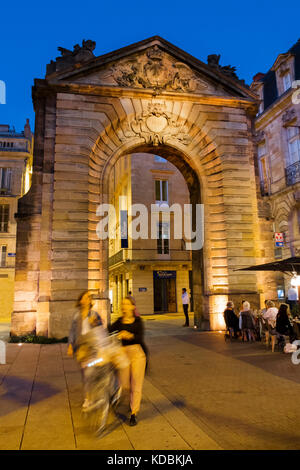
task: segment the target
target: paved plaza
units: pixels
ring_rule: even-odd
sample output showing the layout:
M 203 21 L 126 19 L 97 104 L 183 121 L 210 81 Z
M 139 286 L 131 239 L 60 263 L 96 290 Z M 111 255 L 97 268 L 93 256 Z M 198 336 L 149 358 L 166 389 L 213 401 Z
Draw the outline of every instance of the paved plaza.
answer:
M 7 344 L 7 364 L 0 366 L 0 450 L 76 450 L 92 450 L 96 449 L 115 450 L 148 450 L 251 449 L 300 449 L 300 409 L 299 405 L 300 389 L 300 365 L 293 365 L 289 355 L 278 352 L 272 353 L 261 343 L 224 342 L 224 334 L 216 332 L 201 332 L 192 328 L 182 328 L 183 317 L 172 314 L 145 317 L 146 339 L 150 352 L 150 367 L 145 380 L 142 405 L 137 426 L 133 427 L 110 414 L 108 432 L 100 440 L 95 437 L 81 414 L 82 395 L 81 376 L 76 362 L 66 354 L 67 344 L 40 345 L 32 344 Z M 0 337 L 4 337 L 8 325 L 1 325 Z

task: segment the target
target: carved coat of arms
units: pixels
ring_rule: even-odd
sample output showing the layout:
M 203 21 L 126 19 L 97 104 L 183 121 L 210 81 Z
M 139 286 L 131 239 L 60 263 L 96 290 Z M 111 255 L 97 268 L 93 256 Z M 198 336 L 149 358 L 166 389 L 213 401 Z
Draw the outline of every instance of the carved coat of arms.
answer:
M 184 145 L 188 145 L 190 143 L 191 139 L 188 133 L 187 126 L 179 120 L 177 120 L 165 110 L 166 107 L 164 103 L 152 103 L 154 102 L 148 104 L 148 111 L 135 119 L 130 124 L 130 129 L 125 134 L 125 138 L 138 136 L 144 140 L 148 144 L 156 146 L 160 144 L 166 144 L 170 139 L 174 138 Z

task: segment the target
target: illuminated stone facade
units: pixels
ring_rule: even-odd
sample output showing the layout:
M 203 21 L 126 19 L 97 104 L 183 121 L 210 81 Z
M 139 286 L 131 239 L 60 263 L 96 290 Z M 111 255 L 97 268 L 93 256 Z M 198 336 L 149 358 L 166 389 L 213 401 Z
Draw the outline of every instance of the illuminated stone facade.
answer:
M 261 192 L 263 198 L 261 208 L 269 219 L 273 227 L 271 232 L 264 239 L 267 244 L 265 248 L 266 260 L 283 259 L 300 255 L 300 110 L 300 40 L 287 52 L 279 55 L 271 68 L 266 74 L 260 73 L 255 76 L 250 88 L 262 98 L 258 114 L 255 120 L 255 138 L 257 145 L 258 170 Z M 275 274 L 264 272 L 265 292 L 266 298 L 277 299 L 278 291 L 284 291 L 282 299 L 288 292 L 290 275 L 285 278 L 279 273 Z M 284 244 L 281 248 L 275 246 L 275 232 L 284 233 Z
M 148 236 L 144 239 L 140 238 L 135 239 L 130 235 L 131 219 L 128 215 L 128 237 L 125 241 L 123 249 L 119 231 L 120 217 L 117 209 L 117 229 L 116 237 L 109 240 L 109 288 L 114 314 L 120 312 L 121 300 L 131 291 L 136 301 L 140 314 L 148 314 L 168 312 L 183 312 L 181 300 L 182 288 L 186 288 L 189 293 L 193 294 L 190 280 L 192 267 L 190 250 L 187 250 L 184 236 L 183 217 L 176 218 L 173 212 L 161 220 L 160 238 L 156 239 L 151 238 L 151 205 L 158 207 L 162 205 L 168 208 L 172 208 L 174 204 L 179 205 L 183 215 L 184 205 L 189 204 L 189 193 L 184 178 L 176 167 L 166 160 L 153 154 L 139 154 L 127 155 L 119 159 L 111 170 L 109 190 L 109 200 L 112 205 L 117 208 L 120 197 L 126 197 L 124 209 L 130 214 L 130 206 L 136 204 L 142 204 L 147 212 L 147 216 L 144 222 Z M 174 238 L 174 224 L 179 224 L 182 231 L 182 238 Z
M 62 56 L 48 66 L 46 79 L 35 81 L 33 93 L 36 118 L 33 184 L 29 193 L 19 201 L 18 214 L 15 305 L 12 320 L 12 332 L 16 334 L 33 330 L 38 334 L 60 337 L 67 335 L 77 296 L 85 289 L 91 289 L 98 297 L 97 306 L 104 316 L 109 313 L 108 241 L 98 240 L 96 229 L 99 219 L 95 212 L 100 203 L 109 201 L 109 172 L 121 156 L 134 153 L 153 153 L 167 159 L 176 166 L 185 179 L 192 204 L 201 203 L 205 206 L 205 238 L 203 250 L 192 251 L 192 261 L 195 323 L 200 327 L 204 323 L 215 329 L 219 327 L 223 309 L 228 296 L 238 303 L 245 297 L 255 306 L 259 307 L 261 286 L 256 273 L 236 270 L 263 261 L 260 246 L 260 227 L 266 216 L 258 213 L 259 184 L 256 180 L 254 160 L 253 119 L 257 111 L 257 95 L 237 80 L 231 68 L 218 66 L 218 57 L 210 56 L 208 64 L 201 62 L 159 37 L 155 37 L 99 57 L 93 55 L 94 43 L 86 41 L 72 51 L 61 49 Z

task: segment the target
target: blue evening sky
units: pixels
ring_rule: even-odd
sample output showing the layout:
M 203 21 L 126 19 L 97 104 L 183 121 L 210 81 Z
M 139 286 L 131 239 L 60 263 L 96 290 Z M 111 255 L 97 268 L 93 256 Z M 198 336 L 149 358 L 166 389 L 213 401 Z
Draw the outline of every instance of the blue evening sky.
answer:
M 155 35 L 159 35 L 197 58 L 205 62 L 209 54 L 221 54 L 220 64 L 236 66 L 238 76 L 250 84 L 254 74 L 260 71 L 265 72 L 271 67 L 279 53 L 285 52 L 300 38 L 300 0 L 291 0 L 286 3 L 282 0 L 245 2 L 241 1 L 207 0 L 203 1 L 189 0 L 154 0 L 126 1 L 114 0 L 98 1 L 92 0 L 76 2 L 67 0 L 35 1 L 16 1 L 10 2 L 1 2 L 0 11 L 1 24 L 0 35 L 1 42 L 0 77 L 6 84 L 7 91 L 6 104 L 0 104 L 0 123 L 11 124 L 18 131 L 22 130 L 27 117 L 34 128 L 34 114 L 31 97 L 31 89 L 34 78 L 44 78 L 47 63 L 61 54 L 56 49 L 60 46 L 71 49 L 77 43 L 81 45 L 82 39 L 91 39 L 96 41 L 95 55 L 97 56 Z

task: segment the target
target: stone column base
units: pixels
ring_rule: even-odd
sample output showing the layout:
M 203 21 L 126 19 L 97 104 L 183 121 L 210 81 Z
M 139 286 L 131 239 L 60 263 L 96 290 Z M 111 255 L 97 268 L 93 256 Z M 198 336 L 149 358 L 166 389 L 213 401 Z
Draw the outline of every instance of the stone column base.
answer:
M 36 334 L 36 321 L 37 311 L 28 311 L 26 312 L 13 312 L 11 319 L 11 328 L 10 332 L 12 336 L 19 336 L 31 334 Z

